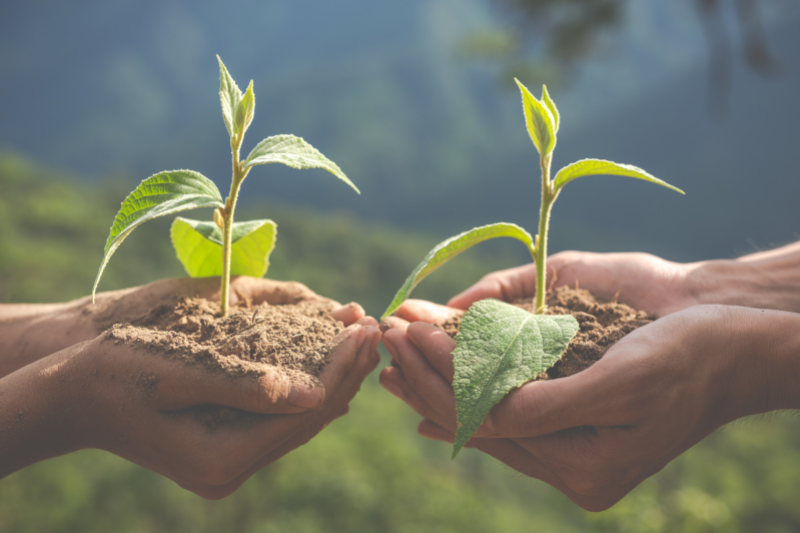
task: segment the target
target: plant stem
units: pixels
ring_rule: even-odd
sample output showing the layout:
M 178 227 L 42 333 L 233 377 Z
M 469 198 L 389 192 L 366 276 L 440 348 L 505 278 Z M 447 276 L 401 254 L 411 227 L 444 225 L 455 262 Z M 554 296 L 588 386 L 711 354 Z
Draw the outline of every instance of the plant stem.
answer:
M 223 269 L 221 278 L 220 301 L 220 313 L 222 317 L 228 316 L 229 308 L 230 271 L 231 261 L 232 230 L 234 215 L 239 189 L 249 170 L 243 170 L 239 157 L 239 150 L 242 138 L 238 136 L 231 141 L 232 151 L 232 181 L 230 193 L 226 201 L 223 217 L 223 226 L 222 231 L 223 235 L 222 258 Z
M 551 155 L 540 157 L 540 163 L 542 175 L 542 187 L 539 232 L 536 238 L 534 259 L 536 266 L 536 293 L 534 305 L 534 314 L 543 314 L 546 309 L 546 273 L 547 239 L 551 209 L 557 195 L 554 191 L 550 177 Z

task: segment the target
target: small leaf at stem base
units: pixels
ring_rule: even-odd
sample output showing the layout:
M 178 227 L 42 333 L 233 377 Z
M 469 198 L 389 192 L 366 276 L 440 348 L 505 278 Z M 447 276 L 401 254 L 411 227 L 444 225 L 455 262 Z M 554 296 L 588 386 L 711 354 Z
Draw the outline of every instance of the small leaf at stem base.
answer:
M 173 223 L 171 230 L 171 239 L 177 255 L 189 276 L 194 277 L 218 276 L 222 274 L 222 230 L 214 223 L 194 220 L 178 217 Z M 232 229 L 231 264 L 231 274 L 261 277 L 265 275 L 269 265 L 269 257 L 275 245 L 277 234 L 277 226 L 272 220 L 256 220 L 234 223 Z

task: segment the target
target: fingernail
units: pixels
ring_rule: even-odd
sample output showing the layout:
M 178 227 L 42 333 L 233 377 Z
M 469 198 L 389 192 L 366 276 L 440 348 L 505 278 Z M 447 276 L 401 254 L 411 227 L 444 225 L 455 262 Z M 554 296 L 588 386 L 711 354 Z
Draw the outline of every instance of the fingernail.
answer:
M 288 400 L 291 405 L 297 407 L 310 409 L 318 406 L 321 402 L 324 395 L 322 389 L 318 387 L 302 386 L 294 386 L 290 391 Z

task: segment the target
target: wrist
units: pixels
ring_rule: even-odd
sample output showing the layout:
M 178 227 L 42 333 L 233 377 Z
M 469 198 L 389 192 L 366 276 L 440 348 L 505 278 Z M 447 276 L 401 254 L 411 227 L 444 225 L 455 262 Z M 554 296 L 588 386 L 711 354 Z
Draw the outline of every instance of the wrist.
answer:
M 83 441 L 83 428 L 79 425 L 81 385 L 75 362 L 80 353 L 81 346 L 74 346 L 42 359 L 0 379 L 0 394 L 3 400 L 0 404 L 0 478 L 36 462 L 68 453 L 86 447 Z
M 779 311 L 738 307 L 727 307 L 726 352 L 729 356 L 731 370 L 727 396 L 728 412 L 727 421 L 745 416 L 783 409 L 800 409 L 800 391 L 797 386 L 797 377 L 800 373 L 800 314 Z
M 84 311 L 89 304 L 88 297 L 71 302 L 59 304 L 25 304 L 0 306 L 0 377 L 5 376 L 35 361 L 73 345 L 95 337 L 98 332 L 92 320 Z
M 686 272 L 684 280 L 685 290 L 698 304 L 716 304 L 788 311 L 796 312 L 800 311 L 800 264 L 784 256 L 757 261 L 747 260 L 711 260 L 686 265 Z

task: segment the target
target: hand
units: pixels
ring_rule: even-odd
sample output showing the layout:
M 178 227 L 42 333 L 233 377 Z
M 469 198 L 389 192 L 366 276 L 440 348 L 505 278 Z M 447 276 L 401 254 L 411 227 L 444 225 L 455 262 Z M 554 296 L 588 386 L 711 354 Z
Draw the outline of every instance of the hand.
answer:
M 373 318 L 362 318 L 334 339 L 337 345 L 317 387 L 294 385 L 281 373 L 266 371 L 259 377 L 234 377 L 211 373 L 200 365 L 188 366 L 115 341 L 108 333 L 49 356 L 0 380 L 0 426 L 10 431 L 0 431 L 0 477 L 36 461 L 86 447 L 105 449 L 174 480 L 177 484 L 206 498 L 217 499 L 229 495 L 259 469 L 308 441 L 333 419 L 345 414 L 362 381 L 380 361 L 376 348 L 381 335 Z
M 205 278 L 174 278 L 157 281 L 143 286 L 97 294 L 95 305 L 88 296 L 65 304 L 29 305 L 25 304 L 0 306 L 0 378 L 41 358 L 78 343 L 93 339 L 115 323 L 128 322 L 176 296 L 199 297 L 219 300 L 219 277 Z M 232 279 L 229 301 L 233 307 L 241 302 L 280 304 L 293 303 L 310 298 L 322 298 L 300 283 L 275 281 L 267 279 L 239 276 Z M 349 304 L 333 312 L 335 318 L 351 323 L 364 316 L 363 309 L 357 304 Z
M 623 253 L 601 254 L 584 252 L 568 251 L 548 257 L 548 284 L 574 286 L 587 289 L 600 298 L 609 299 L 616 298 L 636 309 L 647 311 L 662 316 L 702 303 L 698 298 L 694 278 L 703 264 L 683 264 L 670 262 L 649 254 L 639 253 Z M 453 298 L 444 306 L 418 300 L 407 300 L 395 313 L 395 317 L 407 322 L 422 321 L 435 324 L 442 324 L 452 317 L 461 315 L 475 302 L 489 297 L 510 303 L 519 298 L 534 297 L 536 282 L 536 264 L 528 265 L 491 273 L 465 291 Z
M 587 511 L 606 510 L 641 482 L 717 428 L 737 417 L 800 404 L 796 383 L 784 375 L 800 370 L 796 333 L 800 320 L 796 314 L 717 306 L 698 306 L 666 317 L 634 331 L 610 349 L 600 361 L 579 374 L 551 381 L 531 382 L 510 393 L 493 409 L 468 445 L 490 454 L 518 471 L 551 484 Z M 456 426 L 455 402 L 452 389 L 454 341 L 438 328 L 419 322 L 404 327 L 399 321 L 383 337 L 396 365 L 381 372 L 381 384 L 426 418 L 418 425 L 420 435 L 453 443 Z

